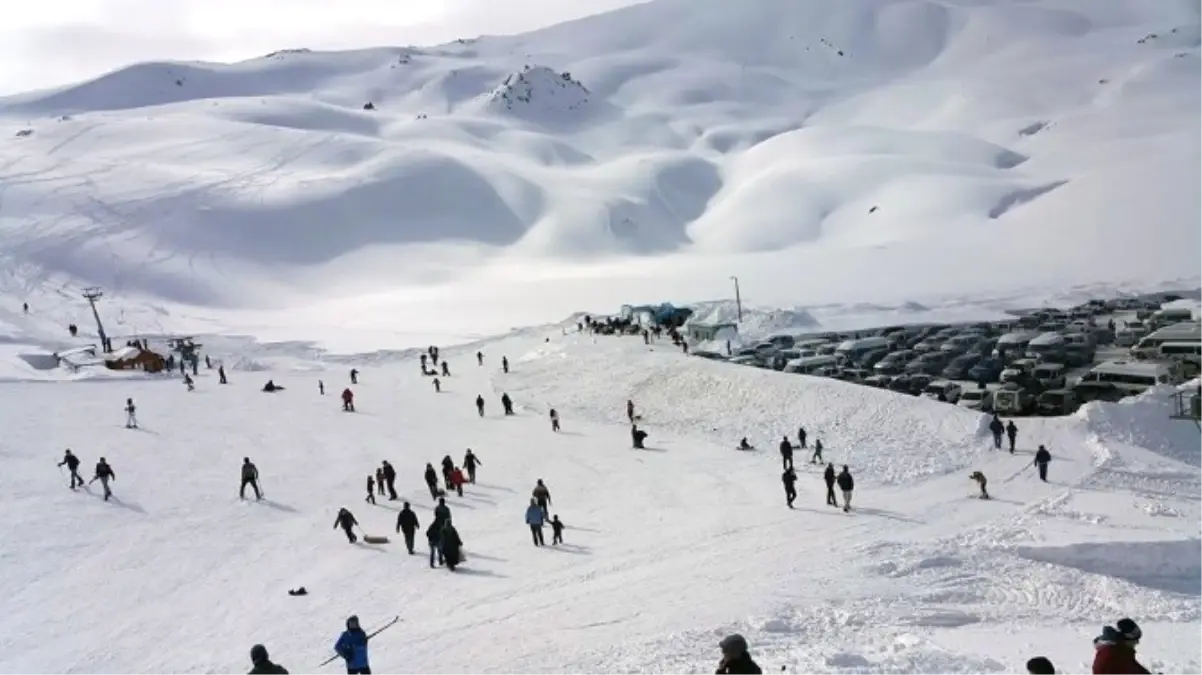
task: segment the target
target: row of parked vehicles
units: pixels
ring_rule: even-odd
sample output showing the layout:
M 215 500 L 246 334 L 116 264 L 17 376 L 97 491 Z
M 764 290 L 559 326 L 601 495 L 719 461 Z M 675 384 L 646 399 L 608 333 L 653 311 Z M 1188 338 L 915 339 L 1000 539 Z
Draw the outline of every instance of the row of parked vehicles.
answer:
M 1052 415 L 1068 414 L 1090 400 L 1117 400 L 1143 391 L 1152 386 L 1177 382 L 1198 374 L 1202 334 L 1190 310 L 1159 310 L 1155 300 L 1092 301 L 1069 310 L 1043 309 L 1008 321 L 953 325 L 895 326 L 858 334 L 827 333 L 797 337 L 782 334 L 728 356 L 728 362 L 794 373 L 833 378 L 906 394 L 927 397 L 978 410 L 1009 415 L 1039 414 Z M 1117 354 L 1119 333 L 1132 323 L 1100 318 L 1118 311 L 1134 312 L 1144 333 L 1121 357 L 1095 363 L 1100 349 Z M 727 358 L 703 352 L 696 355 L 712 358 Z

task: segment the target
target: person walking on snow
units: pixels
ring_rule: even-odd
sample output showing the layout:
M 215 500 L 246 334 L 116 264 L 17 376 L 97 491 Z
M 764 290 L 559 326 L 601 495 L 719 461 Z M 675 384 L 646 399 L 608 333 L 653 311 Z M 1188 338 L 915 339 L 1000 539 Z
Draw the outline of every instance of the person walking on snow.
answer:
M 779 448 L 782 459 L 782 470 L 789 470 L 793 468 L 793 448 L 788 437 L 787 436 L 782 438 Z
M 560 520 L 558 515 L 555 515 L 550 522 L 553 532 L 553 545 L 557 545 L 563 542 L 563 536 L 562 536 L 564 525 Z
M 543 528 L 545 515 L 544 510 L 538 503 L 536 498 L 532 498 L 525 512 L 525 521 L 529 527 L 532 535 L 533 544 L 536 546 L 541 546 L 545 545 L 543 533 Z
M 789 466 L 782 474 L 782 482 L 784 486 L 787 506 L 792 509 L 795 500 L 797 496 L 795 485 L 797 480 L 797 476 L 793 467 Z
M 833 463 L 829 463 L 824 472 L 824 480 L 827 492 L 826 499 L 827 505 L 838 507 L 834 490 L 834 486 L 836 482 L 836 474 Z
M 478 366 L 482 366 L 483 364 L 483 355 L 481 351 L 476 352 L 476 357 L 478 362 Z
M 132 399 L 133 398 L 127 398 L 125 409 L 127 415 L 126 428 L 130 429 L 134 429 L 138 428 L 138 424 L 136 416 L 136 407 Z
M 319 387 L 319 395 L 324 395 L 325 393 L 324 382 L 320 379 L 318 383 Z
M 441 548 L 441 540 L 442 522 L 436 518 L 427 529 L 426 533 L 429 549 L 429 564 L 430 568 L 435 568 L 435 560 L 437 555 L 437 562 L 439 565 L 443 564 L 443 558 Z
M 452 480 L 452 475 L 454 468 L 453 461 L 448 454 L 442 459 L 441 466 L 445 488 L 448 492 L 453 489 Z
M 385 487 L 384 472 L 382 467 L 378 467 L 375 472 L 375 476 L 376 488 L 380 496 L 385 494 Z
M 634 423 L 635 419 L 635 407 L 632 400 L 628 400 L 626 403 L 626 414 L 629 422 Z
M 428 463 L 424 474 L 424 479 L 431 494 L 433 500 L 437 500 L 439 497 L 439 492 L 437 478 L 437 473 L 431 463 Z
M 508 416 L 512 416 L 514 414 L 512 405 L 512 401 L 507 393 L 503 392 L 501 396 L 501 402 L 503 409 L 504 415 Z
M 1012 419 L 1008 423 L 1005 430 L 1008 437 L 1010 454 L 1014 454 L 1016 444 L 1017 428 Z
M 457 530 L 453 525 L 452 521 L 449 518 L 442 522 L 442 528 L 439 539 L 442 558 L 449 571 L 453 572 L 462 560 L 462 545 L 463 543 Z
M 93 478 L 89 483 L 100 480 L 104 491 L 104 501 L 108 501 L 112 494 L 111 490 L 109 486 L 110 481 L 115 481 L 115 473 L 104 457 L 101 457 L 96 465 Z
M 369 473 L 366 486 L 367 488 L 366 502 L 374 505 L 376 504 L 375 491 L 375 477 Z
M 548 508 L 551 503 L 551 498 L 548 490 L 544 484 L 542 479 L 538 479 L 535 487 L 532 492 L 532 496 L 536 501 L 537 505 L 542 509 L 544 520 L 548 515 Z
M 466 482 L 466 478 L 463 472 L 459 467 L 455 467 L 452 472 L 451 477 L 451 482 L 459 497 L 463 497 L 463 487 Z
M 502 359 L 502 363 L 503 373 L 508 374 L 509 372 L 509 363 L 507 357 L 503 355 Z
M 805 429 L 802 425 L 798 431 L 799 444 L 802 449 L 807 449 L 807 434 Z
M 446 504 L 445 499 L 440 497 L 436 506 L 433 510 L 434 520 L 439 524 L 451 518 L 451 513 L 449 508 Z
M 387 487 L 390 501 L 396 501 L 398 498 L 395 488 L 395 482 L 397 475 L 395 468 L 386 460 L 382 461 L 381 471 L 385 484 Z
M 482 395 L 478 395 L 475 402 L 479 417 L 484 417 L 484 410 L 485 402 Z
M 193 378 L 189 375 L 185 374 L 183 382 L 186 386 L 188 392 L 194 391 L 195 388 Z
M 404 502 L 402 508 L 398 514 L 396 526 L 396 531 L 402 533 L 408 553 L 412 556 L 415 552 L 415 532 L 420 526 L 415 513 L 411 510 L 409 502 Z
M 239 495 L 241 499 L 245 499 L 245 490 L 248 485 L 252 487 L 254 491 L 257 501 L 262 499 L 262 494 L 258 484 L 259 474 L 255 465 L 245 456 L 241 469 L 241 481 Z
M 441 375 L 445 377 L 450 377 L 451 375 L 449 371 L 449 367 L 448 363 L 444 360 L 441 364 Z
M 996 413 L 995 412 L 989 425 L 989 429 L 993 436 L 994 444 L 995 449 L 999 450 L 1002 449 L 1002 441 L 1005 430 L 1004 425 Z
M 353 544 L 357 542 L 357 537 L 352 529 L 359 524 L 348 508 L 342 507 L 337 514 L 333 529 L 342 528 L 347 537 L 349 543 Z
M 987 480 L 983 473 L 979 471 L 975 471 L 970 475 L 970 479 L 977 482 L 980 490 L 980 499 L 991 499 L 987 491 Z
M 357 385 L 357 380 L 359 372 L 357 369 L 352 368 L 350 371 L 350 380 L 352 385 Z
M 355 409 L 353 401 L 354 395 L 350 388 L 347 388 L 342 391 L 341 397 L 343 404 L 343 411 L 350 412 L 355 412 Z
M 260 644 L 255 644 L 250 651 L 250 655 L 252 662 L 252 668 L 247 675 L 289 675 L 289 671 L 283 667 L 270 661 L 268 653 L 265 647 Z
M 469 447 L 466 452 L 463 462 L 464 467 L 467 471 L 468 481 L 474 485 L 476 482 L 476 470 L 477 466 L 482 464 Z
M 339 637 L 334 646 L 334 650 L 345 662 L 348 675 L 371 675 L 368 652 L 368 637 L 361 627 L 357 616 L 349 616 L 346 621 L 346 629 Z
M 223 365 L 219 365 L 217 371 L 218 369 L 219 380 L 219 384 L 228 384 L 228 382 L 224 369 Z
M 560 432 L 560 427 L 559 416 L 556 410 L 552 408 L 549 413 L 551 424 L 551 428 L 553 432 Z
M 842 470 L 836 479 L 843 496 L 843 512 L 849 512 L 851 499 L 854 486 L 854 480 L 847 465 L 843 465 Z
M 823 462 L 823 445 L 820 439 L 816 439 L 811 460 L 811 464 Z
M 441 383 L 438 377 L 435 377 L 432 381 L 433 386 L 436 393 L 441 393 Z
M 74 455 L 70 449 L 67 449 L 62 461 L 58 463 L 59 468 L 66 465 L 70 473 L 70 489 L 75 490 L 77 486 L 82 487 L 86 483 L 78 473 L 78 468 L 80 464 L 80 460 Z
M 1040 481 L 1047 482 L 1047 477 L 1048 465 L 1051 460 L 1051 455 L 1044 445 L 1039 445 L 1034 458 L 1034 465 L 1037 467 L 1039 474 Z

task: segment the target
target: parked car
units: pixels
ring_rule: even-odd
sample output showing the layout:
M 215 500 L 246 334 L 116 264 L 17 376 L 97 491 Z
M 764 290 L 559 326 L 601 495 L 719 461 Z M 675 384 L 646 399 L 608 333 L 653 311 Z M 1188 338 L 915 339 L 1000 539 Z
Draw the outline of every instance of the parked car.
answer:
M 905 372 L 910 373 L 919 373 L 931 375 L 936 375 L 945 367 L 947 360 L 945 355 L 935 352 L 929 352 L 906 364 Z
M 964 354 L 953 359 L 942 371 L 942 376 L 947 379 L 954 380 L 959 380 L 968 379 L 970 370 L 974 366 L 981 360 L 980 356 L 972 354 Z
M 1038 383 L 1039 387 L 1045 390 L 1051 390 L 1060 389 L 1066 386 L 1066 375 L 1067 371 L 1064 365 L 1057 363 L 1041 363 L 1035 367 L 1032 373 L 1032 378 Z
M 993 400 L 994 412 L 1000 415 L 1006 415 L 1010 416 L 1030 414 L 1035 408 L 1036 400 L 1034 394 L 1029 390 L 1017 387 L 1004 387 L 994 392 Z
M 1079 406 L 1075 393 L 1068 389 L 1053 389 L 1044 392 L 1037 397 L 1036 406 L 1038 413 L 1045 416 L 1054 416 L 1067 415 L 1076 411 Z
M 907 363 L 915 358 L 916 354 L 911 350 L 901 350 L 890 352 L 872 366 L 876 372 L 882 374 L 892 374 L 901 373 Z
M 931 382 L 936 379 L 932 376 L 920 373 L 911 375 L 909 380 L 910 386 L 909 393 L 914 396 L 920 396 Z
M 909 394 L 911 393 L 911 375 L 903 374 L 892 378 L 886 388 L 895 392 Z
M 963 390 L 957 403 L 958 406 L 987 413 L 992 412 L 993 392 L 987 389 L 973 388 Z
M 988 358 L 980 361 L 970 368 L 968 372 L 968 379 L 975 382 L 985 382 L 990 383 L 998 381 L 1003 369 L 999 360 L 992 358 Z
M 941 400 L 953 404 L 957 403 L 961 395 L 961 387 L 959 384 L 945 380 L 935 380 L 928 384 L 926 388 L 923 390 L 922 397 L 932 399 Z

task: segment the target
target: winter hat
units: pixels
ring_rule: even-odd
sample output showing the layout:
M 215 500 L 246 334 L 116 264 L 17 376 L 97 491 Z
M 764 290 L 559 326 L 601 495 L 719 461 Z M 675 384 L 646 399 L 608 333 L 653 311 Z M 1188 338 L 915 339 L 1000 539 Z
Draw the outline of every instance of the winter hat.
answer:
M 1124 640 L 1138 642 L 1142 637 L 1142 632 L 1138 625 L 1131 618 L 1123 618 L 1114 625 Z
M 354 630 L 359 628 L 359 619 L 357 615 L 353 615 L 348 617 L 346 621 L 346 626 L 348 630 Z
M 748 648 L 747 642 L 743 636 L 737 633 L 729 635 L 719 642 L 719 646 L 724 654 L 741 654 L 746 652 Z
M 1055 675 L 1055 670 L 1054 665 L 1046 658 L 1041 656 L 1030 658 L 1026 664 L 1027 672 L 1032 675 Z
M 269 656 L 267 650 L 262 644 L 255 644 L 250 651 L 250 656 L 252 663 L 257 664 L 268 661 Z

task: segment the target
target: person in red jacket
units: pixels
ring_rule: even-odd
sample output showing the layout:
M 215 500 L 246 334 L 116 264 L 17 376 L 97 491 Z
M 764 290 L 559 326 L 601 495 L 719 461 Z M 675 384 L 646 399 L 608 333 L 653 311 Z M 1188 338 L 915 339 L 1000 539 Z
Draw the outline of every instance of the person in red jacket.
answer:
M 467 481 L 463 472 L 460 467 L 455 467 L 451 473 L 451 482 L 452 486 L 457 492 L 459 497 L 463 497 L 463 486 Z
M 353 392 L 347 387 L 342 393 L 343 410 L 349 412 L 355 412 L 353 401 Z
M 1095 654 L 1092 671 L 1096 675 L 1146 675 L 1150 672 L 1136 660 L 1135 649 L 1142 636 L 1142 632 L 1136 623 L 1130 618 L 1123 618 L 1113 626 L 1105 626 L 1102 630 L 1102 634 L 1094 640 Z

